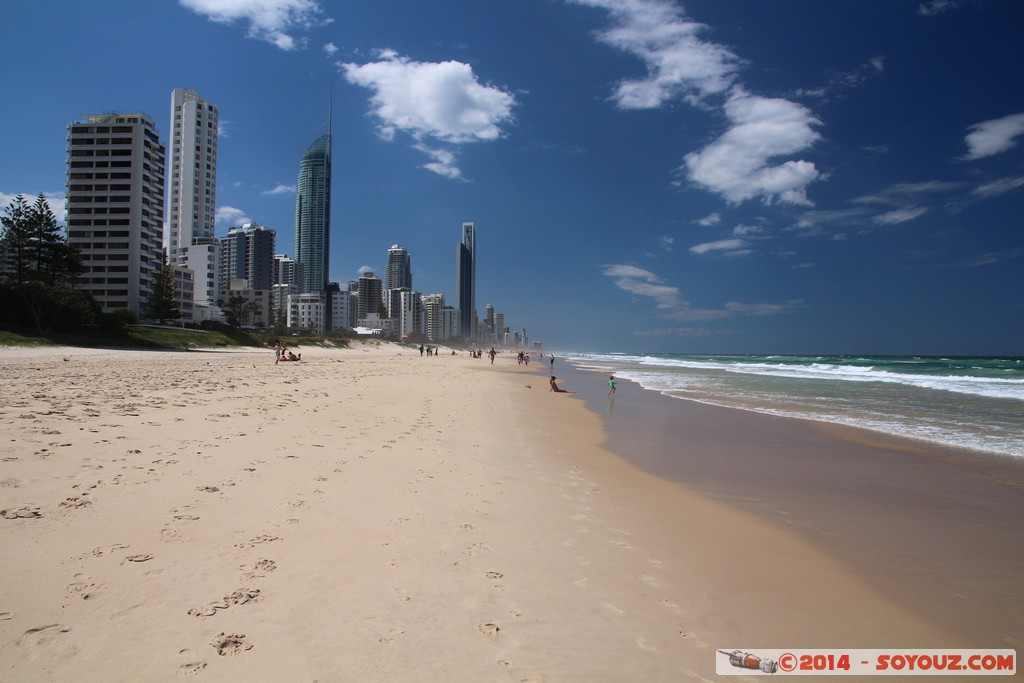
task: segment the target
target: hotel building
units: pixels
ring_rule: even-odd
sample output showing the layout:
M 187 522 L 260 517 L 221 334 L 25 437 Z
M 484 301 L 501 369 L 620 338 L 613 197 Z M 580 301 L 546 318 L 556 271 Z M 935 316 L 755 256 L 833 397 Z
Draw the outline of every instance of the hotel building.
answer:
M 127 310 L 140 314 L 151 293 L 153 277 L 162 263 L 162 244 L 165 168 L 165 150 L 152 119 L 142 114 L 113 113 L 87 116 L 68 125 L 68 158 L 66 200 L 68 243 L 81 252 L 84 271 L 79 279 L 81 289 L 91 294 L 105 312 Z

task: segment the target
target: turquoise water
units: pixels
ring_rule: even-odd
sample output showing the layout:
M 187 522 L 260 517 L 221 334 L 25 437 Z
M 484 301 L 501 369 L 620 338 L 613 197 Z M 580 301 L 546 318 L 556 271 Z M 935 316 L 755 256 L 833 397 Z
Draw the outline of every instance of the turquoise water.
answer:
M 581 369 L 594 370 L 638 383 L 641 387 L 673 397 L 753 411 L 848 425 L 980 452 L 1024 457 L 1024 357 L 986 358 L 953 357 L 728 355 L 643 354 L 565 354 L 565 359 Z

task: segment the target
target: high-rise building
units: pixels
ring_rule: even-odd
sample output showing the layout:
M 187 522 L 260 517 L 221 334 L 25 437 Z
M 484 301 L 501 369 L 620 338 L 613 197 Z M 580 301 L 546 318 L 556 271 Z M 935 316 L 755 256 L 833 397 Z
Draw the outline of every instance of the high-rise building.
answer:
M 457 247 L 457 272 L 456 295 L 460 319 L 459 326 L 459 335 L 468 340 L 475 338 L 476 326 L 475 292 L 476 278 L 476 261 L 477 255 L 475 233 L 475 223 L 466 221 L 462 226 L 462 240 Z
M 298 176 L 295 210 L 294 249 L 295 260 L 302 266 L 300 288 L 303 293 L 324 291 L 329 280 L 330 217 L 331 203 L 332 134 L 330 122 L 326 130 L 303 152 Z
M 358 278 L 358 318 L 361 320 L 366 318 L 368 314 L 372 314 L 379 315 L 383 300 L 382 284 L 380 278 L 371 272 L 366 272 Z
M 217 298 L 215 231 L 218 108 L 200 97 L 195 90 L 179 88 L 171 91 L 171 126 L 167 201 L 168 219 L 166 240 L 169 251 L 169 259 L 174 264 L 190 268 L 195 272 L 195 299 L 199 305 L 214 305 Z
M 406 288 L 412 290 L 411 260 L 408 251 L 399 244 L 394 244 L 388 251 L 385 278 L 385 290 Z
M 276 231 L 271 228 L 252 223 L 248 223 L 239 228 L 232 228 L 225 237 L 219 239 L 218 289 L 222 292 L 228 292 L 232 279 L 241 279 L 246 281 L 246 288 L 253 290 L 270 290 L 275 280 L 275 252 Z
M 93 296 L 104 311 L 128 310 L 140 314 L 151 293 L 153 277 L 162 262 L 162 243 L 165 167 L 165 148 L 151 118 L 141 114 L 112 113 L 103 115 L 90 115 L 68 125 L 68 160 L 66 197 L 68 242 L 81 252 L 84 271 L 79 279 L 79 287 Z

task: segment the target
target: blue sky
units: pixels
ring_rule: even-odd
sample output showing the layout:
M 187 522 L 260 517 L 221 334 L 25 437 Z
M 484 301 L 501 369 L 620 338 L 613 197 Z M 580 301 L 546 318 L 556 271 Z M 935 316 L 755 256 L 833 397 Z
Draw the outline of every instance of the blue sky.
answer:
M 602 351 L 824 353 L 1024 354 L 1024 3 L 1008 0 L 785 0 L 430 0 L 184 0 L 14 1 L 6 3 L 0 30 L 0 72 L 6 87 L 0 114 L 0 201 L 45 192 L 62 212 L 66 125 L 85 114 L 125 111 L 148 113 L 167 142 L 171 89 L 188 86 L 219 107 L 218 236 L 246 219 L 278 229 L 278 252 L 291 253 L 295 182 L 300 154 L 326 120 L 333 87 L 335 146 L 331 280 L 347 281 L 366 269 L 382 272 L 388 247 L 399 242 L 410 251 L 416 290 L 454 295 L 456 247 L 464 220 L 477 222 L 479 308 L 490 302 L 512 326 L 551 348 Z

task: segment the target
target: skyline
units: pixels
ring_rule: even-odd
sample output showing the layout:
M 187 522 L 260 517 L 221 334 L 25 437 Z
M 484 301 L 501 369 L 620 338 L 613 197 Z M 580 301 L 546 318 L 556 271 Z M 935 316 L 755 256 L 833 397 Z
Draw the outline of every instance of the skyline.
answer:
M 334 151 L 330 274 L 341 283 L 368 271 L 385 272 L 388 246 L 400 243 L 411 253 L 417 290 L 454 297 L 456 229 L 472 221 L 482 241 L 476 287 L 477 316 L 489 303 L 549 349 L 609 351 L 1024 355 L 1024 210 L 1024 49 L 1019 38 L 1024 12 L 1019 3 L 975 1 L 742 3 L 580 0 L 492 3 L 388 1 L 369 6 L 309 0 L 266 0 L 261 7 L 217 0 L 158 2 L 137 17 L 122 0 L 84 7 L 48 0 L 12 3 L 0 32 L 0 64 L 19 91 L 0 112 L 0 202 L 45 192 L 63 217 L 66 125 L 86 112 L 137 111 L 150 114 L 169 149 L 166 101 L 175 88 L 191 88 L 219 109 L 216 236 L 249 220 L 277 230 L 279 250 L 292 243 L 297 162 L 322 125 L 333 88 Z

